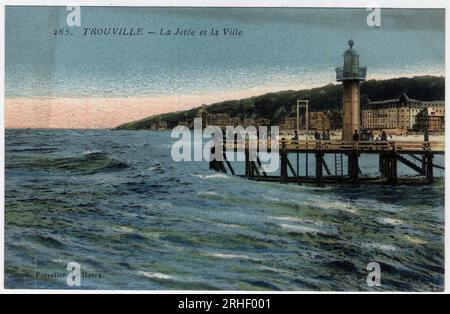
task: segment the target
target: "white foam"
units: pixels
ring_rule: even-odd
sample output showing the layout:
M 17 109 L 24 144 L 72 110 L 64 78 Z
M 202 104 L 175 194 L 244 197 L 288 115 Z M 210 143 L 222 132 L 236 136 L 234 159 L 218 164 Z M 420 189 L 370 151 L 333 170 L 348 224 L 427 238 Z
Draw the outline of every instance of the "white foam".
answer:
M 176 278 L 173 276 L 157 272 L 150 272 L 142 271 L 138 271 L 138 274 L 144 276 L 148 278 L 153 278 L 167 280 L 172 280 Z
M 321 221 L 316 221 L 308 219 L 304 219 L 299 217 L 287 216 L 270 216 L 267 218 L 282 221 L 297 223 L 312 225 L 318 226 L 321 227 L 331 227 Z
M 314 228 L 306 226 L 300 225 L 282 224 L 280 224 L 280 227 L 283 229 L 293 232 L 303 234 L 308 233 L 317 234 L 321 232 L 319 229 Z
M 217 178 L 228 179 L 229 177 L 228 175 L 221 173 L 216 173 L 218 174 L 204 175 L 193 175 L 196 177 L 203 179 L 212 179 Z
M 52 262 L 60 264 L 62 264 L 66 265 L 68 262 L 64 260 L 58 259 L 52 259 Z
M 216 253 L 206 253 L 206 255 L 218 258 L 227 259 L 234 259 L 253 260 L 260 260 L 258 259 L 247 255 L 239 254 L 234 254 Z
M 380 244 L 376 247 L 379 248 L 380 250 L 387 251 L 395 251 L 397 250 L 395 246 L 382 244 Z
M 322 201 L 318 199 L 313 201 L 311 205 L 316 206 L 323 209 L 328 209 L 344 211 L 350 213 L 354 214 L 357 213 L 358 209 L 348 202 L 339 201 L 339 200 Z
M 268 219 L 272 219 L 284 221 L 293 222 L 298 222 L 303 223 L 304 221 L 303 219 L 295 217 L 289 216 L 269 216 Z
M 398 249 L 394 246 L 380 243 L 367 242 L 365 242 L 360 245 L 363 247 L 365 247 L 371 249 L 376 249 L 384 251 L 395 251 Z
M 132 228 L 127 226 L 117 226 L 113 227 L 114 230 L 123 232 L 127 233 L 131 233 L 135 232 L 135 229 Z
M 264 266 L 264 265 L 260 267 L 261 270 L 265 270 L 277 273 L 285 273 L 287 272 L 280 269 L 275 268 L 267 266 Z
M 421 245 L 426 244 L 428 241 L 416 238 L 409 235 L 405 235 L 404 238 L 408 241 L 414 244 Z
M 218 196 L 218 193 L 211 191 L 201 191 L 197 194 L 200 196 Z
M 217 223 L 218 226 L 220 226 L 232 228 L 240 228 L 243 226 L 236 224 L 221 223 Z
M 83 155 L 87 155 L 94 154 L 103 153 L 103 151 L 101 150 L 88 150 L 86 151 L 85 151 L 81 154 Z
M 380 217 L 376 219 L 379 223 L 389 225 L 401 225 L 405 223 L 402 220 L 396 219 L 385 217 Z

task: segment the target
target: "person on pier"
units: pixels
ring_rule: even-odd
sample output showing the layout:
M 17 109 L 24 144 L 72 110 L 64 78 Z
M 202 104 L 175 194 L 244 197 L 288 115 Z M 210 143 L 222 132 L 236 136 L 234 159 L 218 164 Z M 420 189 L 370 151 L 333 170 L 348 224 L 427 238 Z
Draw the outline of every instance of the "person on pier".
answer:
M 424 141 L 427 142 L 429 141 L 429 131 L 427 130 L 425 130 L 424 135 Z
M 321 140 L 321 136 L 319 132 L 317 130 L 316 132 L 315 130 L 314 135 L 315 140 Z
M 353 136 L 353 141 L 359 141 L 359 135 L 357 130 L 355 130 Z

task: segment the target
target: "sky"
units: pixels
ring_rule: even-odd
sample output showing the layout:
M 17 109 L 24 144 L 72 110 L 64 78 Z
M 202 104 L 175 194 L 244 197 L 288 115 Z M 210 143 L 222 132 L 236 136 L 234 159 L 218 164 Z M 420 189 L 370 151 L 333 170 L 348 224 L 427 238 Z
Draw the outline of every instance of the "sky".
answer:
M 336 82 L 334 68 L 342 64 L 342 55 L 350 38 L 356 42 L 354 47 L 361 55 L 361 64 L 368 67 L 367 79 L 376 79 L 420 75 L 445 75 L 444 11 L 425 9 L 381 9 L 381 27 L 369 27 L 366 20 L 369 12 L 365 9 L 263 8 L 180 8 L 82 7 L 80 14 L 81 27 L 68 27 L 66 23 L 67 7 L 8 7 L 6 9 L 6 56 L 5 69 L 6 127 L 83 128 L 107 128 L 155 114 L 185 109 L 222 100 L 237 99 L 274 91 L 314 87 Z M 142 35 L 111 35 L 114 28 L 125 33 L 141 29 Z M 173 35 L 178 30 L 195 31 L 194 35 Z M 241 36 L 224 35 L 224 29 L 233 30 Z M 109 30 L 109 35 L 97 34 Z

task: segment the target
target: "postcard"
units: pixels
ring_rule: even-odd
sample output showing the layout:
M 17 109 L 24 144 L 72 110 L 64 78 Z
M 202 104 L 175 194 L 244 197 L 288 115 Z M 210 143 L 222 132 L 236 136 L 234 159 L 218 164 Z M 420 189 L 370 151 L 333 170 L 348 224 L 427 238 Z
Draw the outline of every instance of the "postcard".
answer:
M 24 289 L 61 290 L 232 291 L 263 291 L 444 292 L 445 254 L 445 8 L 331 7 L 274 7 L 5 5 L 4 128 L 4 288 L 11 291 Z M 213 303 L 195 304 L 184 298 L 178 307 L 215 307 Z M 262 297 L 245 307 L 267 307 L 270 300 Z

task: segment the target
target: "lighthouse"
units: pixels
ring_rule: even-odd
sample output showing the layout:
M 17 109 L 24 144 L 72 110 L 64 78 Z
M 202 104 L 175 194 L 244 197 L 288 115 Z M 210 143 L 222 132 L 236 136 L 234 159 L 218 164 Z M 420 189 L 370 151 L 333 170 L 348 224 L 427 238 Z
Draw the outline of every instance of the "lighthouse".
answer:
M 349 48 L 344 53 L 344 63 L 343 67 L 336 67 L 336 80 L 343 83 L 343 121 L 342 140 L 346 140 L 348 141 L 352 140 L 354 131 L 360 132 L 360 82 L 365 80 L 367 67 L 359 67 L 359 55 L 353 48 L 354 43 L 353 39 L 348 41 Z

